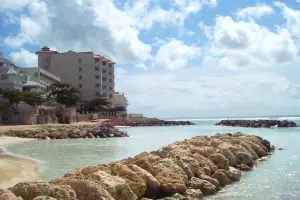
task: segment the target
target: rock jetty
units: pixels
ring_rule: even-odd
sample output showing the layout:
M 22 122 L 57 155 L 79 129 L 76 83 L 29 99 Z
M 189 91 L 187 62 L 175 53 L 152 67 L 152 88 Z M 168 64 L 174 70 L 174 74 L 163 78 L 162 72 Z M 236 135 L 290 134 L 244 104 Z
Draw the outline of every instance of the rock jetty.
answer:
M 0 135 L 6 136 L 26 138 L 43 139 L 67 139 L 90 138 L 97 138 L 120 137 L 128 137 L 127 133 L 119 130 L 113 126 L 109 124 L 95 124 L 73 125 L 61 125 L 57 124 L 55 125 L 42 125 L 36 128 L 32 129 L 33 128 L 27 129 L 13 129 L 5 131 L 0 133 Z
M 134 157 L 107 164 L 74 169 L 69 172 L 62 177 L 48 182 L 26 182 L 20 183 L 2 192 L 7 196 L 17 197 L 26 200 L 58 199 L 79 200 L 136 200 L 140 199 L 145 200 L 157 199 L 200 200 L 205 196 L 214 194 L 227 185 L 240 180 L 243 171 L 249 171 L 259 161 L 264 160 L 274 150 L 274 146 L 270 148 L 270 142 L 259 137 L 238 133 L 233 134 L 218 134 L 215 136 L 200 136 L 187 140 L 174 143 L 152 152 L 144 152 Z
M 263 128 L 280 127 L 297 127 L 297 125 L 295 122 L 284 120 L 245 120 L 223 120 L 219 122 L 215 125 L 227 126 L 246 127 L 259 128 Z
M 156 120 L 145 120 L 141 121 L 129 120 L 111 119 L 113 120 L 108 120 L 103 123 L 108 124 L 109 124 L 117 126 L 171 126 L 188 125 L 194 125 L 196 124 L 190 121 L 174 121 Z

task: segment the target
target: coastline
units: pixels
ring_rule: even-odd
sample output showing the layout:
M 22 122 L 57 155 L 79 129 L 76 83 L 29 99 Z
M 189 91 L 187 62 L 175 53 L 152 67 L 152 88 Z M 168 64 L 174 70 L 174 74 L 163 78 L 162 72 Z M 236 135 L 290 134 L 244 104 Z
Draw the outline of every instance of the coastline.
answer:
M 3 148 L 7 145 L 30 141 L 34 140 L 35 139 L 21 138 L 15 137 L 1 136 L 0 139 L 0 175 L 1 173 L 0 180 L 0 189 L 5 189 L 9 187 L 11 187 L 20 182 L 29 181 L 33 181 L 40 180 L 40 168 L 39 163 L 33 160 L 12 155 L 6 152 Z

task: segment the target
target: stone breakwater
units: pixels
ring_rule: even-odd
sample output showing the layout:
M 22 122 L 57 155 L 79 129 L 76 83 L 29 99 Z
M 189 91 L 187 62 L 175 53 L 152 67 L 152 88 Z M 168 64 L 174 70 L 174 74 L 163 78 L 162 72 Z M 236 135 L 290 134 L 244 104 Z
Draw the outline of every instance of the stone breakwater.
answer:
M 188 125 L 194 125 L 196 124 L 190 121 L 174 121 L 156 120 L 147 120 L 143 121 L 125 120 L 109 120 L 104 123 L 109 124 L 117 126 L 171 126 Z
M 284 120 L 245 120 L 223 120 L 219 122 L 215 125 L 227 126 L 246 127 L 259 128 L 263 128 L 280 127 L 297 127 L 297 125 L 295 122 Z
M 200 136 L 187 140 L 174 143 L 152 152 L 144 152 L 134 157 L 107 164 L 74 169 L 69 172 L 62 177 L 48 182 L 26 182 L 20 183 L 6 190 L 0 191 L 0 200 L 2 200 L 4 195 L 10 197 L 5 199 L 12 199 L 17 197 L 24 200 L 62 199 L 75 200 L 109 200 L 166 199 L 197 200 L 201 199 L 205 196 L 214 194 L 227 185 L 240 180 L 243 171 L 249 171 L 259 161 L 264 160 L 270 153 L 274 149 L 268 141 L 256 136 L 238 133 L 233 134 L 218 134 L 215 136 Z
M 119 130 L 113 126 L 108 124 L 88 124 L 83 125 L 42 125 L 35 129 L 15 129 L 7 130 L 4 132 L 0 132 L 0 136 L 6 136 L 26 138 L 43 139 L 66 139 L 89 138 L 96 138 L 119 137 L 128 137 L 127 133 Z

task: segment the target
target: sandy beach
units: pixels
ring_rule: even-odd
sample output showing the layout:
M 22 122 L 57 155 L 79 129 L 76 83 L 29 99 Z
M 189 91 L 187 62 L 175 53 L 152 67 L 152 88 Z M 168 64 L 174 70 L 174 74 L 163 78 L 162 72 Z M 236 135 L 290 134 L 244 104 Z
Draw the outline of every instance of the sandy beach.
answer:
M 12 186 L 20 182 L 27 181 L 32 181 L 39 180 L 40 178 L 39 164 L 36 161 L 28 159 L 13 156 L 8 154 L 4 151 L 1 148 L 6 145 L 23 142 L 29 141 L 33 140 L 31 139 L 20 138 L 3 136 L 1 137 L 0 138 L 0 188 L 7 188 Z

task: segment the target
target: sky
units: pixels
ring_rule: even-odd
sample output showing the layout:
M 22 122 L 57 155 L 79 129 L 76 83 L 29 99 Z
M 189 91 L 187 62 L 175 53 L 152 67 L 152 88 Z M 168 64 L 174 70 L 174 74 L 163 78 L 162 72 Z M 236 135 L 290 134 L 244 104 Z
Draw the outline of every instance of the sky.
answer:
M 37 67 L 37 57 L 34 52 L 46 45 L 53 49 L 63 52 L 70 50 L 79 51 L 92 51 L 115 61 L 116 90 L 127 95 L 129 103 L 129 112 L 140 113 L 150 117 L 170 117 L 175 118 L 229 116 L 295 115 L 300 113 L 300 0 L 284 0 L 280 1 L 260 0 L 114 0 L 0 0 L 0 50 L 6 58 L 11 60 L 21 67 Z

